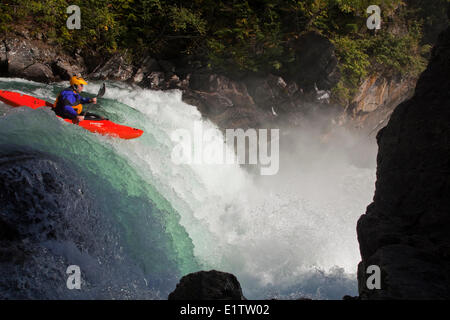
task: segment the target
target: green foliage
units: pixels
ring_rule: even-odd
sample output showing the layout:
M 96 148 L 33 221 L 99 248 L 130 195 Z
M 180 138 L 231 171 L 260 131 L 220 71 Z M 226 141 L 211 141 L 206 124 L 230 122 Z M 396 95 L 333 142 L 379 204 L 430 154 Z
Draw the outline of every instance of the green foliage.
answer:
M 363 78 L 367 75 L 370 64 L 370 58 L 367 52 L 367 48 L 369 45 L 370 40 L 361 39 L 355 40 L 347 36 L 342 37 L 338 37 L 332 41 L 336 48 L 336 52 L 340 61 L 339 67 L 341 72 L 342 77 L 340 81 L 333 92 L 339 101 L 345 101 L 350 98 L 350 96 L 354 94 L 358 85 Z
M 203 35 L 206 33 L 206 22 L 197 14 L 186 8 L 174 6 L 173 5 L 170 9 L 169 17 L 171 21 L 171 25 L 172 29 L 176 32 L 181 31 L 188 31 L 189 27 L 193 29 L 193 31 Z
M 377 63 L 384 66 L 385 68 L 401 74 L 417 75 L 424 70 L 427 61 L 422 56 L 430 46 L 426 46 L 422 49 L 420 42 L 422 34 L 420 25 L 414 24 L 410 26 L 410 32 L 405 35 L 400 37 L 396 37 L 389 33 L 386 33 L 383 37 L 379 37 L 374 40 L 372 45 L 373 55 Z
M 254 72 L 280 69 L 282 65 L 282 57 L 284 52 L 282 35 L 281 34 L 281 19 L 275 8 L 274 4 L 262 0 L 259 6 L 251 6 L 249 1 L 245 1 L 230 6 L 224 2 L 219 2 L 219 9 L 221 19 L 216 21 L 211 27 L 214 31 L 207 41 L 209 49 L 209 58 L 213 66 L 217 68 L 225 68 L 232 72 L 247 71 Z
M 55 42 L 68 49 L 88 49 L 101 53 L 110 53 L 116 50 L 127 49 L 137 57 L 146 51 L 161 57 L 191 54 L 205 61 L 214 69 L 237 76 L 251 72 L 266 72 L 282 73 L 295 68 L 296 40 L 304 33 L 313 30 L 329 38 L 335 45 L 342 78 L 333 91 L 340 98 L 350 98 L 362 79 L 371 73 L 380 72 L 391 74 L 416 74 L 423 70 L 434 25 L 441 25 L 446 20 L 443 8 L 450 0 L 435 0 L 431 5 L 429 0 L 245 0 L 238 1 L 224 0 L 195 0 L 187 1 L 165 0 L 3 0 L 0 4 L 0 32 L 13 31 L 15 25 L 28 27 L 34 34 L 42 32 L 47 40 Z M 367 6 L 375 4 L 382 8 L 383 28 L 375 33 L 366 28 Z M 81 8 L 81 30 L 70 30 L 66 29 L 67 7 L 74 4 Z M 396 24 L 407 26 L 407 31 L 391 32 L 390 27 Z

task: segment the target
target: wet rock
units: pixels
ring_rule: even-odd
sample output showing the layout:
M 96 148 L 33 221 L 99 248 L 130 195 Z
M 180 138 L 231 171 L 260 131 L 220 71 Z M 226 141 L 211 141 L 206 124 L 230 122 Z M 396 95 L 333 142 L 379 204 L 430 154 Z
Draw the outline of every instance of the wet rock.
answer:
M 53 81 L 68 80 L 71 75 L 79 73 L 83 74 L 87 70 L 83 60 L 78 54 L 74 57 L 43 42 L 38 40 L 32 40 L 24 38 L 22 33 L 22 37 L 9 37 L 0 42 L 0 73 L 6 76 L 23 78 L 46 83 Z
M 182 82 L 179 77 L 175 74 L 174 74 L 169 78 L 168 83 L 168 88 L 171 89 L 182 89 L 183 87 L 187 87 L 187 84 L 183 83 Z
M 36 63 L 24 69 L 21 73 L 27 77 L 28 79 L 39 82 L 47 83 L 51 82 L 54 78 L 54 76 L 52 70 L 47 66 L 43 64 L 39 63 Z
M 126 81 L 133 77 L 134 71 L 132 64 L 127 61 L 123 54 L 116 54 L 113 56 L 103 64 L 98 67 L 97 69 L 92 72 L 89 77 L 93 79 L 102 80 L 107 80 Z
M 14 151 L 14 152 L 0 154 L 0 205 L 1 209 L 0 218 L 6 235 L 16 235 L 12 238 L 28 239 L 30 241 L 41 241 L 58 237 L 64 239 L 66 230 L 60 226 L 70 221 L 71 217 L 66 213 L 67 199 L 72 199 L 74 206 L 79 205 L 80 211 L 87 208 L 81 201 L 82 196 L 80 183 L 65 183 L 62 177 L 65 172 L 54 159 L 46 157 L 38 153 L 30 153 Z M 9 229 L 4 226 L 9 226 L 15 229 Z M 13 236 L 6 236 L 11 239 Z
M 152 72 L 157 71 L 161 71 L 161 69 L 157 61 L 149 56 L 148 56 L 143 59 L 143 61 L 139 63 L 139 65 L 138 69 L 133 77 L 132 81 L 135 83 L 141 83 L 144 79 L 146 77 Z
M 291 91 L 290 91 L 286 82 L 282 77 L 269 74 L 267 77 L 253 77 L 246 79 L 246 82 L 249 94 L 253 99 L 260 109 L 269 111 L 273 110 L 280 110 L 287 112 L 295 108 L 293 97 L 294 97 L 293 93 L 297 92 L 296 88 L 291 86 Z
M 377 175 L 376 190 L 373 201 L 368 207 L 366 212 L 358 221 L 357 230 L 362 260 L 358 269 L 359 294 L 362 299 L 450 299 L 450 234 L 447 229 L 450 224 L 450 136 L 450 80 L 448 76 L 450 72 L 450 28 L 441 34 L 433 52 L 428 68 L 420 77 L 413 98 L 399 105 L 394 111 L 387 126 L 377 134 L 379 149 L 377 160 Z M 369 265 L 378 265 L 381 270 L 381 290 L 369 290 L 366 285 L 367 276 L 366 270 Z
M 241 287 L 237 279 L 233 274 L 221 272 L 214 270 L 209 271 L 201 271 L 184 276 L 177 285 L 175 290 L 169 294 L 168 300 L 247 300 L 243 295 Z
M 273 117 L 272 111 L 263 110 L 257 105 L 248 91 L 245 83 L 241 81 L 234 81 L 224 76 L 203 72 L 199 72 L 191 75 L 189 82 L 189 89 L 183 91 L 183 101 L 196 106 L 203 115 L 209 118 L 223 129 L 232 128 L 259 128 L 264 123 L 270 123 Z
M 157 90 L 161 90 L 166 89 L 165 80 L 165 76 L 163 72 L 152 72 L 144 79 L 143 84 L 147 87 L 151 89 Z
M 36 59 L 31 48 L 27 42 L 16 39 L 9 39 L 5 41 L 8 58 L 8 72 L 10 76 L 21 77 L 25 76 L 26 74 L 24 71 L 26 68 L 34 64 Z
M 183 97 L 184 101 L 192 104 L 196 105 L 201 113 L 213 117 L 219 115 L 224 112 L 228 108 L 232 108 L 234 105 L 232 101 L 226 97 L 217 93 L 212 93 L 196 91 L 197 92 L 193 92 L 185 93 Z
M 58 59 L 52 66 L 53 71 L 55 76 L 59 77 L 60 80 L 68 80 L 74 75 L 79 74 L 83 74 L 85 70 L 78 65 L 76 64 L 69 63 L 69 62 L 62 59 Z

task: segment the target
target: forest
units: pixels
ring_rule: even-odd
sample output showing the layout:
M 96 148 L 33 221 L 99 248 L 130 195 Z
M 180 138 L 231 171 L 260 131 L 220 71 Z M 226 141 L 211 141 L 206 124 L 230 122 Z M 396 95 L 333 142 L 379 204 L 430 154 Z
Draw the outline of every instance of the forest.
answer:
M 250 0 L 199 0 L 185 1 L 163 0 L 51 0 L 44 1 L 24 0 L 3 0 L 0 6 L 0 33 L 14 32 L 18 25 L 27 28 L 33 36 L 62 47 L 68 51 L 88 51 L 106 55 L 119 51 L 127 52 L 131 61 L 137 59 L 146 53 L 159 58 L 197 60 L 213 70 L 235 77 L 241 77 L 251 73 L 271 73 L 283 75 L 295 69 L 295 41 L 304 33 L 314 31 L 328 38 L 335 46 L 342 78 L 333 90 L 335 96 L 344 100 L 352 96 L 361 80 L 369 74 L 379 72 L 392 76 L 417 76 L 425 67 L 428 55 L 436 36 L 434 31 L 446 18 L 446 8 L 450 0 Z M 378 30 L 369 30 L 365 24 L 369 14 L 365 11 L 369 5 L 377 5 L 381 8 L 382 28 Z M 65 23 L 68 18 L 67 10 L 68 5 L 78 5 L 81 9 L 81 30 L 68 30 Z

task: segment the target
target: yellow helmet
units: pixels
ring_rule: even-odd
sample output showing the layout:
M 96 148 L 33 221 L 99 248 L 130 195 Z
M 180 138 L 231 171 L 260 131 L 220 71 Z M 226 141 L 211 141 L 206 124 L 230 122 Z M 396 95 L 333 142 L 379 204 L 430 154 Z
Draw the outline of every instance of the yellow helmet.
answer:
M 86 85 L 88 84 L 84 79 L 79 76 L 73 76 L 70 80 L 70 84 L 71 86 L 76 85 Z

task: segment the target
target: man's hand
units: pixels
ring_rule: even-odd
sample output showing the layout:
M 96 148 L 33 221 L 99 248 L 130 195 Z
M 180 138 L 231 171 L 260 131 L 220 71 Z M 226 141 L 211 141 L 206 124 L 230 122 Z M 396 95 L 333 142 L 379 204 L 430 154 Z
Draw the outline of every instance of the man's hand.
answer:
M 73 121 L 74 124 L 78 124 L 79 122 L 84 120 L 84 116 L 77 116 Z
M 98 103 L 97 102 L 97 98 L 95 97 L 91 99 L 90 102 L 94 104 Z

